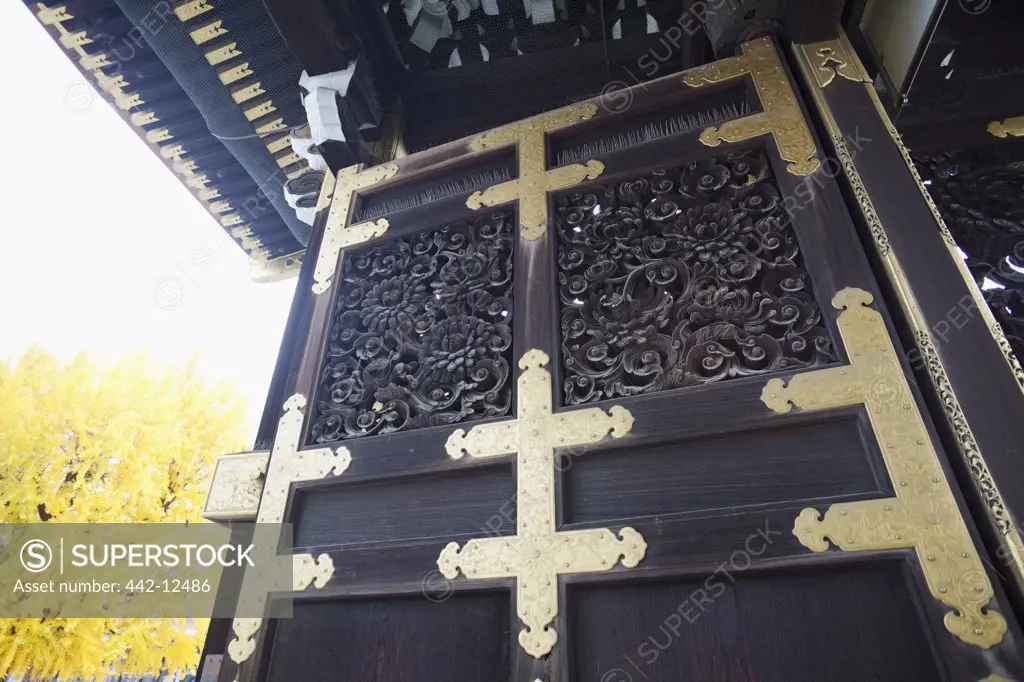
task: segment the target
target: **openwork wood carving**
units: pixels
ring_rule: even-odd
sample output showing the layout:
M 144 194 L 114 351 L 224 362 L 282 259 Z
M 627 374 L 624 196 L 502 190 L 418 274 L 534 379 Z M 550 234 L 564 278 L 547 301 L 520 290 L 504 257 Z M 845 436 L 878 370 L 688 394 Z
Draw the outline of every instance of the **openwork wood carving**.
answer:
M 698 161 L 681 168 L 656 171 L 648 176 L 561 196 L 556 201 L 556 215 L 565 403 L 578 404 L 794 368 L 822 365 L 833 359 L 832 342 L 814 297 L 794 232 L 788 222 L 768 161 L 760 151 L 744 151 Z
M 257 524 L 273 524 L 283 522 L 290 488 L 293 483 L 318 480 L 343 474 L 351 462 L 350 453 L 345 447 L 298 450 L 306 400 L 301 394 L 295 394 L 285 402 L 284 413 L 280 419 L 257 517 Z M 315 557 L 309 554 L 297 554 L 292 557 L 293 591 L 303 591 L 313 584 L 319 589 L 325 587 L 333 575 L 334 569 L 331 557 L 325 553 Z M 255 651 L 257 634 L 262 624 L 262 618 L 234 618 L 232 625 L 234 638 L 228 645 L 228 653 L 231 659 L 239 664 L 248 659 Z M 246 613 L 263 611 L 269 595 L 258 587 L 259 581 L 247 572 L 243 579 L 239 602 L 246 607 Z
M 816 155 L 816 146 L 797 102 L 796 96 L 770 38 L 762 38 L 742 44 L 742 55 L 722 60 L 690 70 L 683 75 L 683 82 L 692 87 L 699 87 L 706 83 L 716 83 L 744 76 L 749 74 L 753 80 L 762 105 L 763 112 L 706 128 L 699 139 L 708 146 L 717 146 L 722 142 L 739 142 L 768 134 L 773 134 L 781 157 L 789 162 L 788 170 L 795 175 L 808 176 L 821 167 Z
M 445 447 L 451 457 L 489 458 L 517 454 L 517 536 L 471 539 L 461 549 L 457 543 L 449 543 L 437 559 L 441 574 L 452 580 L 461 572 L 468 579 L 516 578 L 517 582 L 517 612 L 525 627 L 519 634 L 520 646 L 537 659 L 550 652 L 558 638 L 550 624 L 558 612 L 557 577 L 563 574 L 610 571 L 621 560 L 625 567 L 634 567 L 643 559 L 647 544 L 639 533 L 627 526 L 616 533 L 608 528 L 561 532 L 555 529 L 555 448 L 601 442 L 610 434 L 617 439 L 629 434 L 634 419 L 629 411 L 617 405 L 607 412 L 594 408 L 553 414 L 551 376 L 545 368 L 549 358 L 536 348 L 524 354 L 519 364 L 523 371 L 517 383 L 517 420 L 477 426 L 467 433 L 460 429 L 451 434 Z
M 352 252 L 345 260 L 325 360 L 320 377 L 317 410 L 311 430 L 311 441 L 317 443 L 505 415 L 511 410 L 513 213 L 507 208 L 468 222 L 461 222 Z
M 582 183 L 585 179 L 595 179 L 604 171 L 604 163 L 590 159 L 584 164 L 576 163 L 547 170 L 546 145 L 546 134 L 590 118 L 597 112 L 597 104 L 585 103 L 563 108 L 489 131 L 476 137 L 469 146 L 476 152 L 518 143 L 518 159 L 519 177 L 473 193 L 467 200 L 467 206 L 475 211 L 486 206 L 494 206 L 518 200 L 521 235 L 528 240 L 537 240 L 546 233 L 548 217 L 547 204 L 547 193 Z
M 397 175 L 398 164 L 388 163 L 365 170 L 359 164 L 341 170 L 338 174 L 334 186 L 325 231 L 318 255 L 312 288 L 315 294 L 323 294 L 331 285 L 341 250 L 382 235 L 390 226 L 386 219 L 349 225 L 349 217 L 354 199 L 358 191 L 375 185 Z
M 872 296 L 863 290 L 848 288 L 838 292 L 832 303 L 841 312 L 837 323 L 852 364 L 798 375 L 787 383 L 778 378 L 768 381 L 761 398 L 775 412 L 787 413 L 795 406 L 808 412 L 864 404 L 896 493 L 895 497 L 833 504 L 823 516 L 814 508 L 803 509 L 792 530 L 801 543 L 817 553 L 828 549 L 830 541 L 844 551 L 857 551 L 914 548 L 931 595 L 953 609 L 944 616 L 945 628 L 965 642 L 985 649 L 1000 643 L 1008 627 L 1002 615 L 985 608 L 995 594 L 943 471 L 880 314 L 871 308 Z

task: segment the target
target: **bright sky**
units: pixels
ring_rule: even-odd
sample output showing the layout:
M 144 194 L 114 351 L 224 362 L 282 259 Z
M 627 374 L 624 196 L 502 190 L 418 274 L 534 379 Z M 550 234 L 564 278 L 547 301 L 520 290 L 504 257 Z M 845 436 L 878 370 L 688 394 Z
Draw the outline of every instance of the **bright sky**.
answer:
M 0 108 L 0 130 L 4 131 L 5 160 L 1 172 L 6 217 L 3 226 L 3 261 L 0 271 L 0 359 L 17 357 L 33 342 L 66 357 L 88 349 L 108 359 L 144 347 L 170 362 L 181 363 L 198 350 L 204 374 L 233 381 L 248 398 L 252 436 L 262 410 L 296 280 L 260 285 L 249 280 L 247 257 L 122 119 L 82 81 L 81 75 L 21 2 L 1 2 L 0 21 L 8 37 L 0 43 L 6 105 Z M 208 260 L 208 267 L 191 265 Z

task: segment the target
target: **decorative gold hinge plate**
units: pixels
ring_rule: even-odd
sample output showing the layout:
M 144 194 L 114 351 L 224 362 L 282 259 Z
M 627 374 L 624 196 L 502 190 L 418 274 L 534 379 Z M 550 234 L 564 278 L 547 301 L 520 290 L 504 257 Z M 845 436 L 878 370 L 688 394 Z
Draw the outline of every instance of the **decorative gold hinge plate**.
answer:
M 870 307 L 872 296 L 861 289 L 847 288 L 836 294 L 832 305 L 839 310 L 838 327 L 852 364 L 799 374 L 787 382 L 773 378 L 763 389 L 762 400 L 770 409 L 783 414 L 795 406 L 809 412 L 861 404 L 865 407 L 895 491 L 895 497 L 833 504 L 823 516 L 814 508 L 805 508 L 797 518 L 793 532 L 802 544 L 817 553 L 829 549 L 828 539 L 844 551 L 914 549 L 932 596 L 953 609 L 944 616 L 945 628 L 965 642 L 986 649 L 1000 643 L 1008 627 L 1001 613 L 985 609 L 995 593 L 960 512 L 881 315 Z
M 794 92 L 771 39 L 766 37 L 742 44 L 742 55 L 725 59 L 690 70 L 683 75 L 683 82 L 692 87 L 700 87 L 706 83 L 712 84 L 748 75 L 753 79 L 763 110 L 755 114 L 706 128 L 699 139 L 706 145 L 714 147 L 724 142 L 740 142 L 768 134 L 773 135 L 781 157 L 789 162 L 788 171 L 796 175 L 808 176 L 820 167 L 815 143 L 799 106 Z
M 989 470 L 980 447 L 952 386 L 931 337 L 932 331 L 920 313 L 920 306 L 891 244 L 855 162 L 845 142 L 842 129 L 838 126 L 822 88 L 811 85 L 810 92 L 827 129 L 870 231 L 879 255 L 913 331 L 916 344 L 937 392 L 947 419 L 959 442 L 962 457 L 988 509 L 990 519 L 1000 534 L 1001 554 L 1019 582 L 1024 581 L 1024 545 L 994 479 Z M 956 244 L 928 190 L 924 185 L 908 150 L 888 116 L 871 83 L 865 82 L 863 86 L 896 147 L 900 152 L 910 173 L 939 228 L 949 252 L 961 275 L 1017 383 L 1024 389 L 1024 372 L 1013 353 L 1003 331 L 992 314 L 981 291 L 958 251 Z M 834 46 L 837 51 L 843 51 L 863 70 L 862 66 L 846 35 L 841 33 L 837 40 L 817 44 Z M 811 55 L 815 50 L 797 49 L 798 62 L 805 78 L 810 80 L 814 73 Z
M 560 109 L 486 132 L 476 137 L 469 146 L 474 151 L 481 151 L 518 143 L 518 159 L 519 177 L 471 194 L 466 203 L 470 209 L 477 210 L 518 200 L 519 210 L 520 233 L 526 240 L 537 240 L 546 233 L 548 218 L 548 192 L 564 189 L 580 183 L 587 179 L 595 179 L 604 171 L 604 163 L 590 159 L 584 164 L 575 163 L 547 170 L 546 137 L 547 133 L 571 126 L 597 114 L 597 105 L 589 102 Z
M 299 450 L 306 398 L 300 394 L 295 394 L 286 401 L 275 439 L 257 516 L 257 524 L 274 524 L 283 522 L 289 491 L 293 483 L 319 480 L 343 474 L 352 460 L 346 447 Z M 308 554 L 298 554 L 293 556 L 293 591 L 304 591 L 312 583 L 319 589 L 327 585 L 335 570 L 330 555 L 322 554 L 315 558 Z M 256 646 L 256 636 L 261 626 L 262 618 L 234 618 L 232 628 L 235 636 L 228 646 L 228 654 L 233 661 L 240 664 L 252 655 Z M 262 611 L 268 599 L 266 592 L 252 586 L 257 580 L 250 581 L 250 574 L 246 573 L 243 579 L 240 600 L 247 613 Z
M 386 219 L 349 225 L 349 217 L 357 191 L 370 187 L 393 177 L 398 173 L 399 167 L 394 163 L 388 163 L 365 170 L 359 164 L 343 169 L 337 174 L 326 225 L 315 268 L 312 290 L 315 294 L 322 294 L 329 288 L 336 273 L 340 252 L 344 249 L 365 242 L 386 232 L 390 224 Z
M 460 571 L 467 579 L 517 579 L 517 613 L 525 626 L 518 638 L 523 649 L 537 659 L 550 652 L 558 637 L 550 625 L 558 611 L 558 575 L 610 571 L 620 560 L 625 567 L 635 567 L 644 557 L 647 545 L 640 533 L 626 526 L 617 533 L 607 528 L 560 532 L 555 529 L 555 448 L 598 443 L 610 434 L 617 439 L 628 435 L 634 419 L 627 409 L 615 405 L 608 412 L 595 408 L 553 414 L 551 374 L 544 368 L 550 359 L 536 348 L 525 353 L 518 364 L 523 371 L 517 383 L 517 419 L 477 426 L 466 432 L 460 428 L 450 435 L 445 448 L 451 457 L 493 458 L 515 453 L 517 476 L 517 536 L 471 539 L 461 548 L 454 542 L 448 544 L 437 559 L 438 568 L 448 579 L 455 579 Z

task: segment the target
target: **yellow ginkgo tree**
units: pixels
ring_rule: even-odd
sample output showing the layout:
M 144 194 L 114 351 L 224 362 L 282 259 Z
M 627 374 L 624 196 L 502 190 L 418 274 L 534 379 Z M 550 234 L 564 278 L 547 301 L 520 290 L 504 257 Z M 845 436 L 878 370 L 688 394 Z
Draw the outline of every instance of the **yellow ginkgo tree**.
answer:
M 66 362 L 37 349 L 28 350 L 16 363 L 0 363 L 0 523 L 173 523 L 197 520 L 216 455 L 244 449 L 244 401 L 232 386 L 202 380 L 193 361 L 182 368 L 170 367 L 141 352 L 106 366 L 85 354 Z M 0 619 L 0 680 L 8 675 L 29 680 L 89 680 L 119 673 L 141 674 L 195 667 L 207 624 L 203 621 L 38 618 L 34 619 Z

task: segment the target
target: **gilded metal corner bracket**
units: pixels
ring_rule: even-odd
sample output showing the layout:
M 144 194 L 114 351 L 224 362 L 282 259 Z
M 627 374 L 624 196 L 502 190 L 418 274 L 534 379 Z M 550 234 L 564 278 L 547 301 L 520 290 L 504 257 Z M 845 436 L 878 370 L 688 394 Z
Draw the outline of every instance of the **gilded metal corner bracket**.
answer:
M 993 121 L 988 124 L 987 131 L 994 136 L 1000 138 L 1005 138 L 1010 136 L 1017 137 L 1024 137 L 1024 116 L 1019 116 L 1006 119 L 1002 121 Z
M 295 394 L 286 401 L 275 439 L 257 518 L 257 523 L 279 523 L 283 522 L 286 503 L 291 484 L 300 482 L 321 480 L 333 475 L 338 476 L 345 472 L 352 461 L 348 448 L 340 447 L 333 449 L 328 447 L 299 450 L 299 444 L 304 416 L 303 411 L 306 405 L 306 398 L 300 394 Z
M 952 609 L 943 619 L 947 630 L 967 643 L 986 649 L 1000 643 L 1008 627 L 1002 615 L 985 607 L 995 594 L 952 492 L 880 314 L 869 307 L 873 297 L 862 289 L 846 288 L 835 296 L 832 306 L 841 311 L 837 323 L 852 364 L 795 375 L 788 383 L 774 378 L 763 389 L 762 401 L 779 414 L 788 412 L 795 406 L 808 412 L 864 404 L 895 491 L 895 497 L 833 504 L 823 516 L 815 508 L 804 509 L 796 520 L 793 532 L 802 544 L 817 553 L 828 549 L 830 541 L 844 551 L 914 548 L 931 595 Z
M 808 176 L 820 167 L 815 143 L 797 102 L 796 96 L 773 44 L 770 38 L 761 38 L 742 44 L 742 55 L 725 59 L 690 70 L 683 75 L 683 82 L 692 87 L 700 87 L 706 83 L 712 84 L 748 75 L 753 79 L 763 110 L 755 114 L 706 128 L 700 137 L 701 142 L 714 148 L 723 142 L 740 142 L 768 134 L 773 135 L 781 157 L 789 162 L 788 172 L 800 176 Z
M 315 209 L 318 212 L 330 206 L 334 193 L 336 182 L 335 176 L 329 172 L 325 172 L 324 179 L 317 200 Z
M 460 572 L 468 579 L 517 579 L 517 612 L 525 627 L 518 636 L 521 647 L 536 659 L 549 653 L 558 639 L 550 625 L 558 611 L 558 575 L 610 571 L 620 562 L 628 568 L 636 567 L 645 555 L 647 543 L 635 529 L 626 526 L 617 533 L 607 528 L 560 532 L 555 529 L 555 448 L 597 443 L 610 435 L 620 439 L 630 432 L 634 419 L 629 411 L 616 405 L 607 412 L 597 407 L 554 414 L 552 407 L 552 377 L 545 368 L 550 358 L 536 348 L 523 355 L 519 364 L 522 371 L 517 384 L 517 419 L 474 427 L 468 433 L 458 428 L 449 438 L 445 447 L 452 458 L 490 458 L 516 454 L 517 468 L 517 536 L 470 539 L 463 547 L 449 542 L 436 561 L 443 576 L 454 580 Z
M 313 292 L 318 295 L 327 291 L 333 281 L 341 250 L 380 236 L 388 229 L 389 223 L 386 218 L 349 225 L 349 218 L 355 196 L 362 190 L 394 177 L 400 168 L 394 163 L 386 163 L 363 171 L 361 163 L 344 169 L 338 173 L 334 184 L 324 236 L 320 247 L 314 274 Z
M 292 590 L 296 592 L 304 591 L 312 585 L 319 589 L 325 587 L 333 576 L 335 568 L 331 557 L 327 554 L 321 554 L 315 558 L 309 554 L 297 554 L 292 557 Z M 263 618 L 251 617 L 235 618 L 232 623 L 234 638 L 227 646 L 227 651 L 230 658 L 239 664 L 248 659 L 255 652 L 257 635 L 262 625 Z M 246 593 L 243 578 L 243 589 L 241 599 L 249 599 L 247 609 L 252 608 L 265 608 L 267 597 L 265 593 L 251 591 Z
M 274 524 L 283 522 L 290 488 L 293 483 L 321 480 L 333 475 L 338 476 L 346 471 L 352 459 L 346 447 L 299 450 L 306 400 L 302 394 L 295 394 L 285 402 L 270 458 L 268 471 L 259 506 L 257 524 Z M 320 589 L 327 585 L 334 573 L 334 565 L 329 555 L 322 554 L 315 558 L 309 554 L 296 554 L 292 558 L 293 591 L 305 591 L 311 584 Z M 231 659 L 239 664 L 248 659 L 255 651 L 257 634 L 262 624 L 262 618 L 234 618 L 232 628 L 235 636 L 228 646 L 228 653 Z M 239 602 L 246 607 L 246 613 L 263 611 L 269 595 L 258 588 L 259 582 L 247 572 L 243 578 Z
M 1004 557 L 1019 582 L 1024 581 L 1024 544 L 1011 519 L 1004 500 L 989 469 L 932 340 L 929 326 L 920 314 L 920 307 L 885 230 L 856 164 L 845 143 L 843 132 L 834 117 L 821 84 L 810 88 L 812 97 L 833 140 L 834 146 L 872 236 L 882 263 L 897 292 L 900 303 L 914 332 L 915 341 L 941 402 L 946 418 L 959 442 L 962 457 L 989 511 L 989 518 L 1000 534 Z M 982 316 L 1019 386 L 1024 390 L 1024 372 L 1013 353 L 1005 336 L 957 249 L 956 244 L 927 188 L 923 184 L 909 151 L 885 111 L 871 83 L 865 82 L 863 86 L 889 133 L 937 224 L 949 251 L 949 255 L 958 268 Z M 812 49 L 797 49 L 797 57 L 804 78 L 810 80 L 814 74 Z M 847 53 L 860 70 L 864 69 L 850 46 Z M 848 39 L 843 34 L 840 39 L 843 45 L 849 45 Z
M 519 177 L 473 193 L 467 200 L 467 207 L 474 210 L 489 206 L 495 206 L 518 200 L 521 235 L 528 240 L 537 240 L 547 232 L 548 206 L 547 193 L 570 187 L 589 179 L 595 179 L 604 172 L 604 163 L 590 159 L 584 164 L 575 163 L 548 170 L 545 150 L 547 133 L 567 127 L 592 117 L 597 113 L 597 105 L 590 102 L 566 107 L 486 132 L 476 137 L 469 146 L 474 151 L 481 151 L 518 143 L 518 159 Z

